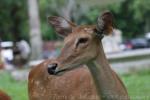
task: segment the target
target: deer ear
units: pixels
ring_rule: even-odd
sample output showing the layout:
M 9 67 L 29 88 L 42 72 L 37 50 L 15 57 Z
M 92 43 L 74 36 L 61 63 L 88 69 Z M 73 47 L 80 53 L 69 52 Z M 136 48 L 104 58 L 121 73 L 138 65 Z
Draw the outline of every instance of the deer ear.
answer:
M 98 32 L 103 34 L 108 35 L 111 33 L 112 33 L 113 29 L 113 16 L 111 12 L 107 11 L 108 12 L 104 12 L 102 15 L 98 17 L 97 22 L 96 28 Z
M 73 22 L 68 21 L 65 19 L 61 17 L 51 16 L 49 17 L 48 18 L 48 22 L 55 30 L 58 34 L 64 37 L 68 35 L 68 34 L 72 32 L 72 28 L 75 27 L 75 24 L 71 23 Z

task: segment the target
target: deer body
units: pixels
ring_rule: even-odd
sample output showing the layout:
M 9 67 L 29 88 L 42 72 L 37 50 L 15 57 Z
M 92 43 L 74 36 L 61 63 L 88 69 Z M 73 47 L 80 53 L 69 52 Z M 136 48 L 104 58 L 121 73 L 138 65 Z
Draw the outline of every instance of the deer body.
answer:
M 90 73 L 87 67 L 82 67 L 65 73 L 61 76 L 57 76 L 49 75 L 47 72 L 47 67 L 52 61 L 50 60 L 48 60 L 37 66 L 30 72 L 29 79 L 29 84 L 28 82 L 29 88 L 29 96 L 30 100 L 99 100 L 98 98 L 97 91 Z
M 59 34 L 65 37 L 64 46 L 61 51 L 60 55 L 54 60 L 46 61 L 42 63 L 36 67 L 30 72 L 29 79 L 29 92 L 30 100 L 129 100 L 128 95 L 126 89 L 121 81 L 117 75 L 110 67 L 107 59 L 106 59 L 101 40 L 104 35 L 109 35 L 112 31 L 112 16 L 110 12 L 107 12 L 101 15 L 98 19 L 97 26 L 93 25 L 91 26 L 87 25 L 83 26 L 77 26 L 71 22 L 68 21 L 63 18 L 59 17 L 50 17 L 49 22 L 55 29 Z

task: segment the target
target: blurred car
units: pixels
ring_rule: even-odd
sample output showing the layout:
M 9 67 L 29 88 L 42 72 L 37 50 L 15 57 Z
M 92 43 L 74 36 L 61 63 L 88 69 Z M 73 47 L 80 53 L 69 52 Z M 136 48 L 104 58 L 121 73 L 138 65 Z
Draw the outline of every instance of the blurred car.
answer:
M 134 38 L 136 39 L 132 39 L 124 42 L 125 47 L 126 45 L 126 50 L 135 49 L 143 48 L 147 48 L 150 47 L 150 45 L 146 38 Z
M 150 32 L 149 32 L 145 34 L 145 37 L 149 39 L 150 39 Z

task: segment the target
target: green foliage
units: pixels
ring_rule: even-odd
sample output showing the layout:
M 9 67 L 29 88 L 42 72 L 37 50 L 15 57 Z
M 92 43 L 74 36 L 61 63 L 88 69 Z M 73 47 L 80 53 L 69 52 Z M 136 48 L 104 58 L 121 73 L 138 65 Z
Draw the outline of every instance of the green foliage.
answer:
M 110 9 L 113 13 L 116 20 L 115 20 L 117 27 L 118 28 L 122 30 L 123 32 L 123 36 L 127 38 L 131 38 L 139 36 L 143 36 L 145 32 L 149 30 L 150 32 L 150 28 L 147 28 L 145 31 L 145 27 L 149 27 L 148 26 L 150 23 L 150 9 L 149 4 L 150 6 L 150 1 L 148 0 L 126 0 L 122 1 L 123 2 L 117 4 L 113 4 L 109 6 Z M 147 23 L 148 21 L 149 23 Z
M 42 32 L 42 36 L 44 40 L 53 40 L 58 38 L 57 34 L 56 33 L 54 30 L 55 29 L 51 29 L 53 28 L 49 26 L 51 25 L 49 25 L 45 22 L 44 21 L 41 25 Z
M 150 9 L 149 4 L 150 6 L 150 0 L 134 0 L 135 3 L 133 4 L 133 8 L 135 12 L 134 13 L 134 18 L 140 22 L 142 23 L 143 21 L 144 25 L 144 31 L 146 32 L 150 32 Z
M 100 10 L 95 8 L 96 7 L 92 8 L 91 8 L 89 12 L 91 13 L 86 13 L 86 19 L 85 23 L 91 24 L 95 24 L 96 20 L 100 13 Z
M 134 18 L 141 21 L 145 19 L 143 18 L 150 17 L 150 6 L 149 8 L 150 4 L 150 0 L 134 0 L 134 2 L 132 6 L 130 7 L 133 7 L 134 13 L 134 15 L 135 13 Z
M 28 17 L 27 13 L 26 0 L 1 0 L 0 7 L 0 15 L 1 13 L 0 20 L 0 28 L 1 26 L 0 30 L 1 38 L 4 40 L 14 40 L 18 37 L 21 36 L 25 36 L 26 39 L 27 37 L 27 35 L 23 35 L 28 33 L 27 17 Z
M 59 1 L 57 0 L 40 0 L 39 3 L 40 17 L 41 22 L 41 26 L 42 36 L 43 40 L 53 40 L 57 39 L 58 36 L 57 35 L 54 31 L 54 29 L 52 29 L 48 23 L 47 17 L 53 15 L 53 16 L 56 15 L 54 16 L 58 15 L 58 12 L 56 10 L 57 5 L 58 5 L 56 1 Z M 58 0 L 61 1 L 63 0 Z
M 88 5 L 89 2 L 83 2 L 86 3 L 86 6 L 83 6 L 80 1 L 76 1 L 77 3 L 76 8 L 75 6 L 74 12 L 71 16 L 72 20 L 73 20 L 78 24 L 95 24 L 97 16 L 99 15 L 102 10 L 106 9 L 110 9 L 114 15 L 116 27 L 122 30 L 123 32 L 123 36 L 126 38 L 130 38 L 144 35 L 145 32 L 149 32 L 150 30 L 150 9 L 149 4 L 150 6 L 150 0 L 123 0 L 119 3 L 113 3 L 107 7 L 102 6 L 102 4 L 99 6 L 98 4 L 94 6 L 90 6 L 90 4 Z M 27 5 L 27 0 L 1 0 L 0 7 L 0 15 L 1 13 L 0 20 L 0 33 L 2 40 L 14 40 L 18 37 L 20 36 L 26 39 L 29 39 L 29 21 Z M 48 25 L 47 18 L 48 16 L 55 15 L 55 16 L 60 15 L 60 13 L 63 7 L 65 7 L 65 6 L 68 1 L 69 0 L 40 0 L 38 1 L 39 5 L 40 18 L 41 26 L 42 36 L 44 40 L 51 40 L 58 39 L 57 35 L 52 28 Z

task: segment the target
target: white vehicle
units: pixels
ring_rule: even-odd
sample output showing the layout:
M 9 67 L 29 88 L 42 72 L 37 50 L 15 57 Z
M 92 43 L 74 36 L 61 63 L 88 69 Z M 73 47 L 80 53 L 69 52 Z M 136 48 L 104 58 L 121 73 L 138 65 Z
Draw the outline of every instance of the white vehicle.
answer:
M 145 37 L 148 39 L 150 39 L 150 32 L 149 32 L 145 34 Z

